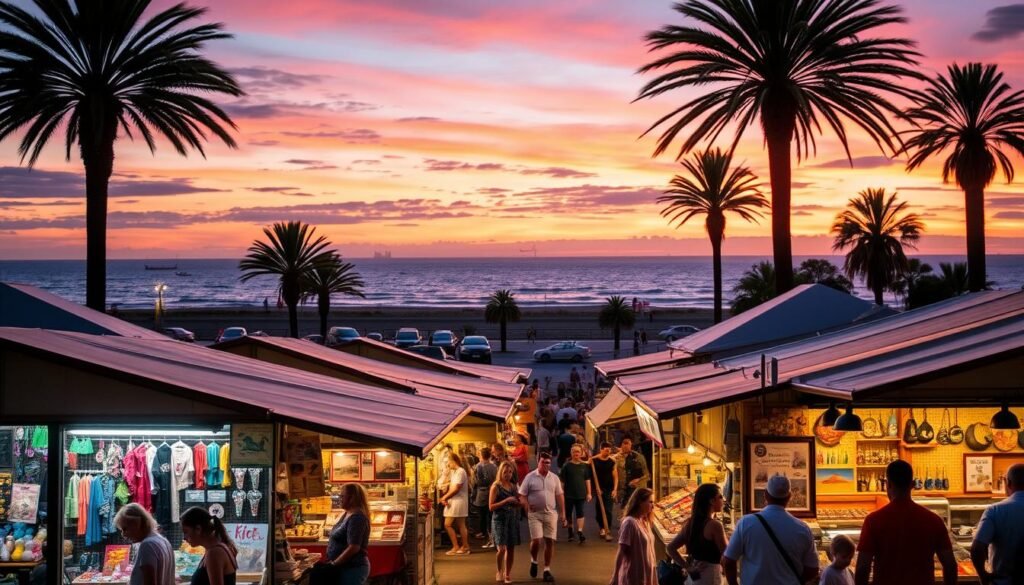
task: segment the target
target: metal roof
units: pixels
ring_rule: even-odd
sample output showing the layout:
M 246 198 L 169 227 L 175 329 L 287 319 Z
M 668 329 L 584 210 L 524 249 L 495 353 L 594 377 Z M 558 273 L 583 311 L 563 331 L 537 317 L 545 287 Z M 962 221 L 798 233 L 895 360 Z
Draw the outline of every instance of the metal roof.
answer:
M 670 418 L 691 411 L 741 400 L 761 392 L 761 381 L 753 377 L 752 372 L 732 371 L 721 375 L 704 378 L 681 384 L 659 388 L 633 395 L 633 399 L 641 403 L 654 413 L 661 419 Z
M 82 306 L 39 288 L 25 284 L 0 282 L 0 327 L 20 327 L 72 331 L 101 335 L 114 335 L 147 339 L 167 339 L 167 337 L 157 332 L 129 323 L 111 315 Z
M 338 350 L 365 357 L 374 351 L 380 352 L 398 360 L 401 364 L 416 368 L 481 378 L 486 378 L 506 382 L 525 382 L 533 371 L 528 368 L 523 368 L 474 364 L 452 360 L 439 360 L 401 349 L 389 344 L 361 337 L 337 346 Z
M 676 350 L 670 348 L 663 351 L 617 359 L 595 362 L 594 367 L 606 377 L 614 378 L 623 375 L 650 370 L 657 370 L 668 369 L 692 359 L 693 355 L 689 352 Z
M 616 380 L 615 385 L 619 386 L 628 392 L 634 394 L 670 385 L 675 385 L 723 373 L 726 371 L 710 363 L 705 363 L 683 367 L 646 373 L 623 376 Z
M 168 339 L 152 340 L 32 329 L 0 328 L 0 346 L 26 352 L 57 363 L 94 372 L 98 370 L 111 378 L 151 388 L 155 391 L 183 394 L 195 400 L 231 405 L 243 412 L 256 410 L 269 418 L 423 456 L 469 412 L 468 404 L 402 393 L 298 370 Z
M 242 346 L 266 347 L 286 354 L 302 361 L 338 370 L 361 378 L 370 384 L 402 389 L 421 395 L 468 403 L 473 414 L 503 422 L 511 413 L 523 389 L 522 384 L 436 372 L 384 362 L 336 350 L 310 341 L 284 337 L 244 337 L 212 346 L 213 348 L 227 351 Z

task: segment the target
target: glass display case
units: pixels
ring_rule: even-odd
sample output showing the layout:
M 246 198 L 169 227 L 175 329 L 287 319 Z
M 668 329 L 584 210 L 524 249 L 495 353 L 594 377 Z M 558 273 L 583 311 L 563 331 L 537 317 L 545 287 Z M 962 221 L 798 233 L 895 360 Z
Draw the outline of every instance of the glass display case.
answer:
M 692 512 L 693 496 L 696 486 L 685 486 L 671 493 L 667 496 L 656 502 L 654 508 L 655 528 L 663 542 L 667 542 L 680 532 L 684 524 L 689 518 Z

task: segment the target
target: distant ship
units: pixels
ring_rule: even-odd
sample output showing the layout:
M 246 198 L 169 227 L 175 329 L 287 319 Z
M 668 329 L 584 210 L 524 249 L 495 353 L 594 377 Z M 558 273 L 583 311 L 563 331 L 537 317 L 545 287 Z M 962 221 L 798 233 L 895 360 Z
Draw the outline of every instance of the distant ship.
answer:
M 169 265 L 153 265 L 145 264 L 145 270 L 175 270 L 179 267 L 177 264 Z
M 186 271 L 178 271 L 174 273 L 176 274 L 174 275 L 181 277 L 186 277 L 191 276 L 191 273 L 190 273 Z
M 382 252 L 374 252 L 374 259 L 382 259 L 389 260 L 393 258 L 390 250 Z

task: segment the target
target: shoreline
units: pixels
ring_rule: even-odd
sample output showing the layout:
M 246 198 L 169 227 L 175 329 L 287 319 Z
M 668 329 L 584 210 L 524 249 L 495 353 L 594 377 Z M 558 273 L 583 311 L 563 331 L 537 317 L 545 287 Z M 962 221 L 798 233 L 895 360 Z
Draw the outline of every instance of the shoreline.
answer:
M 333 307 L 328 318 L 328 326 L 352 326 L 364 334 L 372 331 L 381 332 L 389 339 L 399 327 L 417 327 L 425 337 L 429 331 L 449 328 L 462 338 L 467 327 L 492 340 L 498 339 L 499 325 L 485 322 L 483 307 L 363 307 L 344 306 Z M 261 330 L 272 335 L 288 335 L 287 309 L 238 307 L 213 309 L 199 308 L 167 309 L 161 325 L 183 327 L 194 332 L 199 340 L 212 340 L 221 328 L 240 325 L 251 332 Z M 598 327 L 600 305 L 564 307 L 521 307 L 521 321 L 508 324 L 508 339 L 526 339 L 526 330 L 533 326 L 539 339 L 611 339 L 612 331 Z M 658 332 L 672 325 L 687 324 L 704 329 L 712 324 L 713 311 L 709 309 L 652 307 L 652 314 L 637 315 L 636 330 L 645 330 L 650 340 L 658 339 Z M 315 307 L 299 307 L 299 335 L 319 333 L 319 316 Z M 124 320 L 146 328 L 154 328 L 154 311 L 150 309 L 122 309 L 117 314 Z M 631 342 L 634 329 L 622 329 L 623 343 Z

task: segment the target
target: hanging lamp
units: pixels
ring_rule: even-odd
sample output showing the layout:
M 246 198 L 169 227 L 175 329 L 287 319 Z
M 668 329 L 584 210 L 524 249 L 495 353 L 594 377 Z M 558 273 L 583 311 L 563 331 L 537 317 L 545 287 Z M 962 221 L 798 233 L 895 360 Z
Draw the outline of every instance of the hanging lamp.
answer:
M 1020 430 L 1021 426 L 1020 421 L 1016 415 L 1009 410 L 1008 403 L 1004 402 L 1001 408 L 991 419 L 989 426 L 992 430 Z
M 863 430 L 862 420 L 858 415 L 854 414 L 852 403 L 848 403 L 846 409 L 846 413 L 838 417 L 835 421 L 833 428 L 835 431 L 850 432 L 859 432 Z
M 829 408 L 824 413 L 822 419 L 822 427 L 834 427 L 836 421 L 842 414 L 836 406 L 834 401 L 829 401 Z

